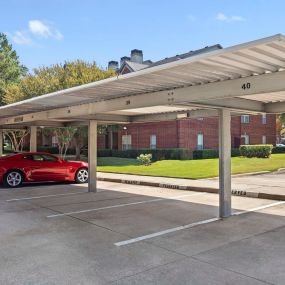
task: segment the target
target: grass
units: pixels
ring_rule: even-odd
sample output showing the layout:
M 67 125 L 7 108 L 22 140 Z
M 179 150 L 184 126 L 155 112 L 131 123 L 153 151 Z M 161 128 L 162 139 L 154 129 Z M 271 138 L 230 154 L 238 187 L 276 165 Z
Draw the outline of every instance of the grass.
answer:
M 136 159 L 131 159 L 111 157 L 102 157 L 98 159 L 98 171 L 105 172 L 120 173 L 142 175 L 157 176 L 183 178 L 196 179 L 215 177 L 218 176 L 218 159 L 194 160 L 168 160 L 158 161 L 149 166 L 141 166 Z M 285 166 L 285 154 L 274 154 L 269 159 L 255 158 L 250 158 L 236 157 L 232 158 L 232 174 L 248 173 L 262 171 L 275 171 Z

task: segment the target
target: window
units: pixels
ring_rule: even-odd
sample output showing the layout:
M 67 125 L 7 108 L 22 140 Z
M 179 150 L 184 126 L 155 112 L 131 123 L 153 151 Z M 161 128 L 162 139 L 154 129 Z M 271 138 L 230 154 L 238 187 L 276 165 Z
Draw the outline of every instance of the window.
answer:
M 266 114 L 262 114 L 262 124 L 266 124 L 267 123 L 267 119 Z
M 266 143 L 267 140 L 265 135 L 263 135 L 262 138 L 262 144 L 266 144 L 267 142 Z
M 197 148 L 198 150 L 202 150 L 204 148 L 204 144 L 203 133 L 202 135 L 201 133 L 197 135 Z
M 123 135 L 122 138 L 122 149 L 125 150 L 131 149 L 132 144 L 131 135 Z
M 157 140 L 156 135 L 151 135 L 150 138 L 150 149 L 156 149 Z
M 33 160 L 36 161 L 57 161 L 57 158 L 53 156 L 47 155 L 33 155 Z
M 58 145 L 58 140 L 56 136 L 52 136 L 52 146 L 54 147 Z
M 245 141 L 243 142 L 246 146 L 247 145 L 250 143 L 250 139 L 248 135 L 244 134 L 246 135 L 242 135 L 241 138 Z
M 45 162 L 46 161 L 50 161 L 54 162 L 58 160 L 56 157 L 48 155 L 42 155 Z
M 44 159 L 42 155 L 33 155 L 33 160 L 36 161 L 44 161 Z
M 33 159 L 32 155 L 26 155 L 22 157 L 23 159 L 28 160 L 33 160 Z
M 248 124 L 250 121 L 250 116 L 248 115 L 242 115 L 241 118 L 241 123 L 246 124 Z

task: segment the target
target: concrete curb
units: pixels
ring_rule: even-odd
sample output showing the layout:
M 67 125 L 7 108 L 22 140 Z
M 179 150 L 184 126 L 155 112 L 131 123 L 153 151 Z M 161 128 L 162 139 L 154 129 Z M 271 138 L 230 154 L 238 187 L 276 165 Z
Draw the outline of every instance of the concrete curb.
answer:
M 105 181 L 110 182 L 127 184 L 136 185 L 147 186 L 164 188 L 176 190 L 194 191 L 197 192 L 217 193 L 219 192 L 218 188 L 212 187 L 185 186 L 174 184 L 163 183 L 153 182 L 134 180 L 128 180 L 116 178 L 98 178 L 98 181 Z M 232 195 L 236 196 L 240 196 L 254 198 L 285 201 L 285 195 L 274 194 L 262 193 L 239 190 L 232 190 Z

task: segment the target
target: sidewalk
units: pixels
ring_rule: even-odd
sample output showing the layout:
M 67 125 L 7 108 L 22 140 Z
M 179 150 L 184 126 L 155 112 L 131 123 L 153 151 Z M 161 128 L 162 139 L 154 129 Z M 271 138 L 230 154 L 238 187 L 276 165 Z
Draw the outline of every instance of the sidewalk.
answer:
M 285 172 L 276 172 L 274 173 L 268 173 L 243 175 L 232 176 L 232 195 L 241 196 L 285 201 Z M 98 172 L 98 181 L 105 181 L 130 184 L 159 187 L 164 188 L 197 191 L 201 192 L 218 193 L 218 178 L 196 180 L 172 178 L 160 177 L 144 176 L 123 174 L 107 173 Z

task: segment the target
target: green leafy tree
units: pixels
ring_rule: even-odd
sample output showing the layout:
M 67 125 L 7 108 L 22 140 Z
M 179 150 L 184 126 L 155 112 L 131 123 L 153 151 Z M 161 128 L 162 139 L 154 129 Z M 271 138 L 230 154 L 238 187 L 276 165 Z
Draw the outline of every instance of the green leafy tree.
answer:
M 90 63 L 80 60 L 70 62 L 66 62 L 63 64 L 56 64 L 49 67 L 41 67 L 34 70 L 34 74 L 28 74 L 24 77 L 16 84 L 9 85 L 6 91 L 3 101 L 8 104 L 27 99 L 49 93 L 72 87 L 97 81 L 114 76 L 115 72 L 111 70 L 103 70 L 98 67 L 95 62 Z
M 18 83 L 22 76 L 26 74 L 28 69 L 24 66 L 20 64 L 19 59 L 15 50 L 14 51 L 11 44 L 9 44 L 6 34 L 0 33 L 0 105 L 4 105 L 3 98 L 5 95 L 6 90 L 9 85 L 12 84 Z
M 66 62 L 63 64 L 56 64 L 49 67 L 41 67 L 34 70 L 34 74 L 28 74 L 25 76 L 18 82 L 14 84 L 10 84 L 6 90 L 3 100 L 5 104 L 9 104 L 34 97 L 53 92 L 72 87 L 97 81 L 111 77 L 115 75 L 115 72 L 111 70 L 103 70 L 98 67 L 95 62 L 90 63 L 80 60 L 70 62 Z M 65 130 L 60 128 L 55 128 L 50 131 L 57 137 L 60 154 L 64 158 L 72 140 L 76 149 L 77 159 L 80 159 L 80 150 L 82 147 L 87 136 L 87 128 L 66 128 Z

